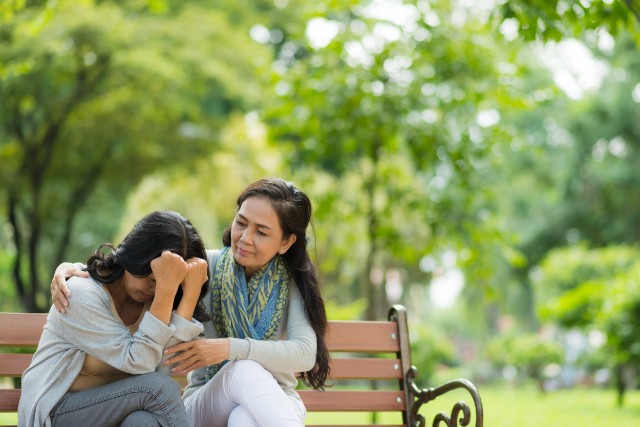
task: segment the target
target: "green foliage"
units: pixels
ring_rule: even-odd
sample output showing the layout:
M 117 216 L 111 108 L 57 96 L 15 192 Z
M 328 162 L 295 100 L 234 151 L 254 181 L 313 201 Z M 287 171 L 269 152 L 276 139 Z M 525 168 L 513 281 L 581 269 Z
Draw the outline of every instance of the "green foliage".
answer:
M 571 100 L 548 84 L 548 71 L 537 70 L 526 79 L 531 100 L 539 99 L 536 109 L 508 115 L 504 120 L 521 131 L 515 133 L 509 150 L 501 151 L 502 161 L 496 165 L 499 174 L 486 174 L 487 183 L 493 190 L 493 204 L 498 221 L 503 221 L 503 229 L 510 230 L 509 240 L 516 254 L 518 262 L 505 269 L 504 263 L 497 263 L 493 271 L 498 274 L 498 281 L 506 284 L 495 290 L 505 303 L 504 309 L 523 318 L 530 312 L 532 329 L 537 326 L 536 309 L 526 308 L 527 302 L 546 302 L 547 297 L 555 298 L 556 292 L 572 284 L 565 282 L 589 275 L 602 266 L 596 261 L 575 267 L 568 257 L 559 264 L 557 272 L 547 286 L 536 279 L 539 264 L 552 249 L 581 242 L 590 247 L 603 247 L 622 244 L 633 245 L 640 239 L 638 224 L 639 200 L 634 189 L 639 185 L 637 172 L 638 150 L 634 143 L 640 134 L 638 124 L 639 104 L 634 100 L 639 68 L 637 48 L 629 34 L 622 32 L 606 46 L 600 42 L 606 37 L 586 32 L 582 40 L 607 71 L 599 88 L 585 91 L 581 100 Z M 581 253 L 577 250 L 573 258 L 579 258 Z
M 411 354 L 412 364 L 418 368 L 419 378 L 419 383 L 428 384 L 432 383 L 431 379 L 438 367 L 442 365 L 452 366 L 460 362 L 455 359 L 455 353 L 453 344 L 447 336 L 430 325 L 426 325 L 422 322 L 411 326 L 410 334 Z
M 604 294 L 605 288 L 601 282 L 584 282 L 584 283 L 539 307 L 540 313 L 542 320 L 552 321 L 557 322 L 566 327 L 581 327 L 591 324 L 598 316 L 604 302 L 602 298 Z
M 631 362 L 637 366 L 640 362 L 640 318 L 640 285 L 638 279 L 640 272 L 640 262 L 639 260 L 624 273 L 619 275 L 613 280 L 609 289 L 607 289 L 606 296 L 602 311 L 598 320 L 604 324 L 608 339 L 607 346 L 614 351 L 615 362 L 620 363 Z
M 572 248 L 554 250 L 542 264 L 538 282 L 542 288 L 553 289 L 552 283 L 556 284 L 555 295 L 548 292 L 542 296 L 540 306 L 541 314 L 545 319 L 555 321 L 566 327 L 577 327 L 587 331 L 594 329 L 603 331 L 607 335 L 606 347 L 611 363 L 640 363 L 640 342 L 638 338 L 640 331 L 640 286 L 637 280 L 640 269 L 640 253 L 637 247 L 623 246 L 593 249 L 581 246 Z
M 557 320 L 567 327 L 581 327 L 598 322 L 601 311 L 605 308 L 605 301 L 617 295 L 623 295 L 626 301 L 631 289 L 623 289 L 625 285 L 615 285 L 617 277 L 629 277 L 630 268 L 638 262 L 639 253 L 637 248 L 628 246 L 615 246 L 599 249 L 589 249 L 583 244 L 569 247 L 556 249 L 550 252 L 540 265 L 539 271 L 535 275 L 534 281 L 536 296 L 543 318 Z M 606 306 L 611 306 L 611 300 Z
M 584 243 L 571 246 L 559 248 L 550 251 L 545 259 L 540 263 L 539 268 L 534 275 L 536 298 L 539 303 L 544 303 L 567 292 L 575 289 L 582 285 L 586 286 L 595 292 L 601 284 L 591 282 L 609 281 L 618 274 L 627 270 L 638 258 L 638 249 L 631 246 L 615 246 L 594 250 L 589 249 Z M 588 290 L 580 292 L 588 294 Z
M 349 320 L 362 319 L 365 309 L 366 301 L 362 299 L 356 300 L 349 304 L 345 305 L 339 305 L 334 302 L 334 299 L 328 298 L 326 301 L 326 309 L 328 318 L 335 320 Z
M 216 149 L 216 133 L 231 110 L 255 105 L 252 96 L 262 86 L 257 71 L 269 56 L 269 50 L 249 40 L 248 24 L 232 26 L 225 12 L 202 2 L 187 2 L 171 10 L 166 2 L 91 2 L 59 1 L 51 4 L 34 3 L 10 10 L 0 31 L 0 150 L 2 188 L 0 196 L 8 202 L 5 214 L 12 228 L 19 274 L 13 277 L 25 308 L 31 310 L 43 309 L 46 303 L 36 300 L 43 282 L 40 277 L 50 275 L 51 269 L 69 253 L 74 257 L 86 255 L 86 249 L 111 238 L 117 226 L 127 193 L 145 176 L 161 170 L 190 166 Z M 75 223 L 90 228 L 86 240 L 72 238 Z M 94 236 L 108 236 L 96 241 Z
M 16 294 L 16 290 L 11 279 L 11 269 L 13 257 L 9 250 L 0 250 L 0 312 L 5 311 L 5 312 L 20 311 L 20 305 Z
M 604 30 L 611 34 L 616 35 L 626 30 L 638 33 L 640 22 L 640 7 L 635 1 L 621 0 L 593 0 L 589 1 L 553 0 L 538 1 L 522 0 L 502 2 L 495 12 L 495 17 L 498 22 L 511 20 L 517 23 L 519 35 L 527 40 L 534 40 L 538 39 L 546 41 L 557 40 L 570 36 L 579 37 L 587 30 Z
M 502 367 L 510 365 L 515 366 L 531 378 L 538 380 L 543 379 L 543 369 L 550 364 L 562 362 L 563 351 L 560 345 L 552 341 L 543 339 L 539 334 L 526 333 L 510 334 L 499 335 L 493 338 L 487 346 L 487 352 L 489 359 L 497 365 Z
M 128 196 L 121 223 L 116 235 L 117 242 L 127 233 L 136 221 L 151 210 L 166 209 L 179 211 L 193 222 L 202 236 L 208 248 L 218 248 L 222 243 L 222 231 L 232 220 L 235 214 L 237 197 L 248 183 L 265 176 L 287 176 L 282 170 L 283 156 L 275 149 L 267 145 L 264 125 L 258 122 L 255 114 L 244 115 L 239 113 L 233 113 L 220 131 L 216 152 L 195 160 L 189 170 L 179 169 L 169 172 L 163 170 L 148 176 Z
M 340 180 L 342 188 L 328 187 L 329 191 L 350 192 L 350 210 L 332 205 L 341 201 L 331 197 L 321 198 L 319 213 L 344 212 L 360 235 L 347 246 L 364 255 L 366 262 L 356 267 L 360 276 L 368 277 L 373 270 L 399 267 L 410 277 L 418 276 L 417 261 L 426 254 L 438 255 L 446 250 L 465 251 L 467 255 L 460 258 L 466 266 L 481 265 L 482 253 L 490 243 L 503 238 L 495 223 L 483 220 L 485 197 L 491 197 L 481 173 L 491 167 L 493 150 L 511 140 L 510 129 L 500 123 L 501 113 L 528 107 L 518 89 L 521 64 L 514 50 L 496 40 L 483 18 L 463 8 L 454 10 L 448 2 L 403 2 L 394 6 L 404 10 L 404 18 L 376 15 L 373 2 L 362 1 L 337 5 L 320 22 L 336 33 L 322 43 L 310 36 L 292 34 L 289 49 L 281 51 L 276 61 L 274 86 L 279 98 L 266 115 L 271 139 L 281 147 L 284 141 L 293 152 L 292 166 L 307 168 L 311 165 Z M 489 272 L 477 266 L 471 286 L 488 286 Z M 355 269 L 349 257 L 335 264 L 335 270 Z M 370 293 L 369 306 L 377 304 L 375 295 Z M 457 13 L 464 14 L 465 20 L 453 19 Z M 503 62 L 514 64 L 512 68 L 498 66 Z M 375 289 L 375 285 L 367 282 L 365 289 Z

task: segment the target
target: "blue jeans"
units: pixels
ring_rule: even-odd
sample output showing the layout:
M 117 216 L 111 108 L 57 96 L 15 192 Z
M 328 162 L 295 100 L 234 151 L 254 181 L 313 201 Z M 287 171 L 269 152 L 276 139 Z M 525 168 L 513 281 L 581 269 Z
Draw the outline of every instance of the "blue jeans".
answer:
M 180 387 L 171 377 L 157 372 L 134 376 L 109 384 L 76 392 L 67 392 L 50 413 L 53 427 L 72 426 L 111 427 L 122 426 L 131 427 L 138 426 L 187 427 L 191 426 L 181 399 L 181 392 Z

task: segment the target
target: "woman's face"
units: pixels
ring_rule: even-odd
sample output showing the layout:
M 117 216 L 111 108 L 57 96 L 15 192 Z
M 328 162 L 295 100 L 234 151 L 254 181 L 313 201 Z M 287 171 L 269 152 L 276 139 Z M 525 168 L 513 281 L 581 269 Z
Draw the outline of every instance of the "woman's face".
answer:
M 277 253 L 284 254 L 295 241 L 297 237 L 293 234 L 284 239 L 278 216 L 267 197 L 250 197 L 243 202 L 231 226 L 231 250 L 236 261 L 245 268 L 245 273 L 250 276 L 261 267 L 268 263 Z
M 124 286 L 127 296 L 133 300 L 139 302 L 145 302 L 153 299 L 155 294 L 156 286 L 156 281 L 153 273 L 144 277 L 137 277 L 125 270 L 124 275 Z

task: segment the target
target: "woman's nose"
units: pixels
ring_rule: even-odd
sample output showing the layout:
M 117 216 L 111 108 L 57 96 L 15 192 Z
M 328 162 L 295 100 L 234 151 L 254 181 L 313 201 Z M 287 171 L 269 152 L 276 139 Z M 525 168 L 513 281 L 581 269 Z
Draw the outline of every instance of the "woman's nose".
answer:
M 249 230 L 245 230 L 242 234 L 240 240 L 244 243 L 251 243 L 251 234 Z

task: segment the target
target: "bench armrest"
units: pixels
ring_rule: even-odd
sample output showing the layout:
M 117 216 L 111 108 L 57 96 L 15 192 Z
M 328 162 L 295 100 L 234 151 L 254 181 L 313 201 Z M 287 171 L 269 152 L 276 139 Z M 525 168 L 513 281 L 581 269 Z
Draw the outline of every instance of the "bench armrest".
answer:
M 465 379 L 458 379 L 447 382 L 437 387 L 433 388 L 420 389 L 415 383 L 415 379 L 417 375 L 417 368 L 413 365 L 407 373 L 406 384 L 408 385 L 410 394 L 415 399 L 412 405 L 409 415 L 409 425 L 415 427 L 425 427 L 425 419 L 423 415 L 418 413 L 422 405 L 434 400 L 439 397 L 455 389 L 463 389 L 467 390 L 473 399 L 475 410 L 475 427 L 483 427 L 483 410 L 481 398 L 475 386 L 469 381 Z M 439 427 L 443 422 L 446 427 L 468 426 L 471 421 L 471 412 L 468 404 L 463 401 L 459 401 L 453 407 L 450 415 L 440 412 L 434 417 L 432 427 Z

